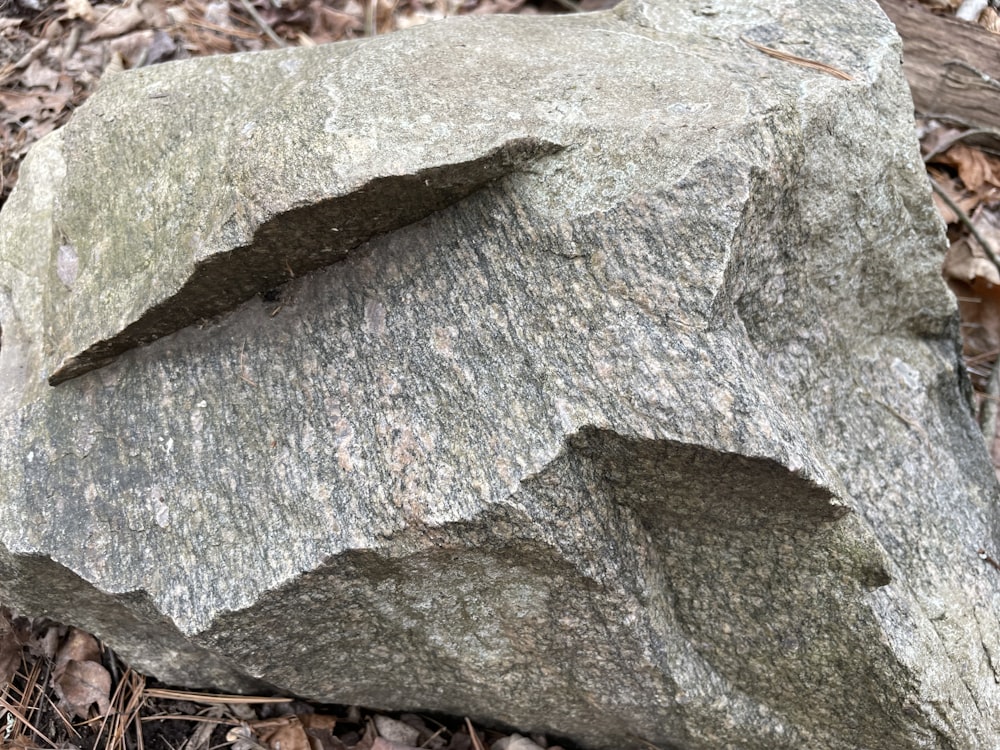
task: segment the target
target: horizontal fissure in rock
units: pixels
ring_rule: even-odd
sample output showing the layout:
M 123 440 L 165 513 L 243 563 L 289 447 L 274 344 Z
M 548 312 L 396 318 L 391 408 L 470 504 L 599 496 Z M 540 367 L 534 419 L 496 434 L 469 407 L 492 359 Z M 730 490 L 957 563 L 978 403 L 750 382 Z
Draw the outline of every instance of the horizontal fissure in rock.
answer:
M 107 364 L 127 350 L 148 343 L 180 329 L 227 312 L 247 300 L 293 278 L 341 261 L 354 249 L 372 238 L 400 229 L 465 198 L 496 180 L 525 168 L 531 162 L 564 149 L 562 145 L 535 138 L 515 138 L 474 160 L 433 166 L 407 174 L 374 178 L 348 193 L 285 211 L 257 226 L 250 244 L 215 254 L 196 264 L 186 282 L 172 296 L 148 308 L 138 319 L 114 335 L 62 360 L 48 380 L 53 387 Z

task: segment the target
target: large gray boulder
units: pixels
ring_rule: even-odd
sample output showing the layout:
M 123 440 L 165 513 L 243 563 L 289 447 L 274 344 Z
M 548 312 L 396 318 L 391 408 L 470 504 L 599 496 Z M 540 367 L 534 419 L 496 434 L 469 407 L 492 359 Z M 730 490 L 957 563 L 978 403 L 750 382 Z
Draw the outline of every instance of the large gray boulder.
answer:
M 113 76 L 65 127 L 36 146 L 0 219 L 0 600 L 92 629 L 134 663 L 167 681 L 230 691 L 278 689 L 325 701 L 444 711 L 569 737 L 589 747 L 994 750 L 1000 742 L 1000 574 L 976 555 L 1000 547 L 998 488 L 969 412 L 969 391 L 957 351 L 955 307 L 937 273 L 944 242 L 917 151 L 896 34 L 872 1 L 724 3 L 635 0 L 606 13 L 556 18 L 505 17 L 452 21 L 362 42 L 169 64 Z M 852 81 L 766 55 L 740 38 L 834 65 Z

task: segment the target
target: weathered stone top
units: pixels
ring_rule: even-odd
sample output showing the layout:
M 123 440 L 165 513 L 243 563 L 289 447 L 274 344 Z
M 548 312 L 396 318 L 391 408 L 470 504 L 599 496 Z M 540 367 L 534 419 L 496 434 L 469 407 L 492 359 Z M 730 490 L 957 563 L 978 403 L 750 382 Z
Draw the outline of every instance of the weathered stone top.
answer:
M 676 182 L 691 166 L 727 148 L 753 112 L 765 117 L 777 91 L 743 88 L 721 69 L 735 44 L 747 80 L 770 72 L 776 64 L 737 40 L 756 29 L 746 18 L 735 23 L 687 9 L 677 13 L 642 4 L 622 6 L 613 13 L 554 19 L 505 18 L 457 23 L 327 48 L 217 57 L 133 71 L 109 81 L 35 157 L 48 163 L 37 171 L 65 176 L 38 226 L 7 227 L 6 252 L 53 259 L 43 307 L 46 327 L 41 365 L 53 385 L 107 363 L 122 351 L 220 313 L 291 278 L 340 260 L 364 241 L 424 217 L 511 171 L 532 172 L 534 179 L 525 181 L 536 210 L 568 215 L 598 211 L 647 186 Z M 851 46 L 823 45 L 825 56 L 852 70 L 861 64 Z M 718 41 L 684 51 L 684 36 L 709 27 Z M 593 152 L 602 153 L 602 179 L 592 180 Z M 810 87 L 845 86 L 811 74 Z M 643 151 L 661 154 L 657 159 L 635 159 Z M 708 276 L 705 299 L 711 299 L 712 275 Z M 545 158 L 572 145 L 559 159 Z M 16 255 L 7 261 L 24 269 Z

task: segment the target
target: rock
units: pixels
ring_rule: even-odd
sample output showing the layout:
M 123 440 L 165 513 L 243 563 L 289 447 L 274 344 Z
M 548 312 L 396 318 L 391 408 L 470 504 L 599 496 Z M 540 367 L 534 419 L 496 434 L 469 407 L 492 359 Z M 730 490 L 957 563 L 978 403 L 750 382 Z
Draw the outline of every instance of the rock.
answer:
M 502 17 L 449 21 L 367 41 L 162 65 L 118 75 L 32 153 L 0 218 L 0 473 L 0 600 L 87 628 L 164 681 L 225 690 L 281 690 L 324 701 L 449 712 L 569 738 L 590 748 L 994 748 L 1000 735 L 1000 574 L 976 555 L 1000 547 L 997 483 L 973 421 L 956 339 L 955 307 L 937 273 L 944 245 L 914 138 L 896 34 L 872 2 L 697 4 L 636 0 L 604 13 L 555 18 Z M 852 75 L 849 81 L 766 55 L 740 38 L 827 63 Z
M 169 247 L 135 237 L 137 230 L 155 234 L 161 215 L 154 207 L 137 228 L 134 202 L 111 203 L 95 210 L 94 197 L 100 195 L 100 184 L 68 180 L 59 213 L 60 227 L 84 227 L 67 236 L 101 238 L 78 246 L 68 239 L 58 247 L 57 272 L 65 288 L 49 299 L 49 314 L 63 318 L 54 356 L 59 359 L 48 379 L 53 386 L 106 364 L 124 351 L 228 310 L 297 276 L 341 260 L 369 239 L 406 225 L 454 203 L 504 175 L 526 167 L 536 158 L 559 150 L 557 145 L 528 137 L 483 138 L 479 133 L 452 134 L 458 143 L 436 141 L 426 152 L 411 148 L 377 166 L 369 158 L 359 161 L 330 135 L 324 149 L 306 150 L 295 157 L 308 159 L 311 173 L 279 186 L 271 185 L 273 162 L 264 157 L 252 169 L 262 180 L 224 179 L 236 162 L 216 141 L 191 140 L 175 130 L 152 125 L 152 130 L 166 140 L 153 147 L 184 164 L 200 164 L 223 178 L 223 191 L 215 180 L 183 183 L 172 170 L 136 174 L 127 186 L 152 206 L 184 183 L 190 190 L 177 205 L 186 207 L 187 216 L 170 216 L 177 227 Z M 130 135 L 82 125 L 67 132 L 71 145 L 62 147 L 69 164 L 82 153 L 100 163 L 114 163 L 114 153 Z M 258 103 L 243 93 L 228 111 L 227 125 L 240 124 L 245 148 L 253 148 Z M 124 87 L 111 89 L 125 99 L 115 100 L 113 93 L 80 117 L 101 119 L 143 93 Z M 274 110 L 284 114 L 305 107 L 315 119 L 314 100 L 289 87 Z M 66 172 L 92 179 L 101 172 L 73 165 Z M 237 144 L 241 137 L 223 126 L 221 138 Z M 381 133 L 382 137 L 404 144 L 405 133 Z M 316 195 L 303 196 L 302 185 L 317 185 Z M 268 125 L 284 130 L 289 124 L 273 117 Z M 166 119 L 175 116 L 168 104 L 159 113 Z M 204 224 L 204 213 L 226 219 Z M 213 122 L 207 120 L 193 127 L 210 131 Z M 260 136 L 272 141 L 276 132 Z M 256 154 L 274 154 L 265 147 Z M 203 110 L 214 118 L 218 110 Z

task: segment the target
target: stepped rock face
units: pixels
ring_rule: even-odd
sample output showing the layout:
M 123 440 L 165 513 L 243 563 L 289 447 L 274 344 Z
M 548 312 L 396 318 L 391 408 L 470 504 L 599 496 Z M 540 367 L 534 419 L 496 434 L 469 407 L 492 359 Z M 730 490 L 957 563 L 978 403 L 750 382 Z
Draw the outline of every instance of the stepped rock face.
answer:
M 324 701 L 449 712 L 562 736 L 592 748 L 762 749 L 994 749 L 1000 741 L 1000 575 L 976 555 L 1000 547 L 998 488 L 969 411 L 969 392 L 957 352 L 955 307 L 937 273 L 944 244 L 915 142 L 897 35 L 873 3 L 851 0 L 730 3 L 635 0 L 605 13 L 553 18 L 500 17 L 451 21 L 367 41 L 167 64 L 113 76 L 64 128 L 36 145 L 0 220 L 0 600 L 91 629 L 138 666 L 169 682 L 231 691 L 276 689 Z M 850 81 L 765 55 L 740 38 L 835 65 Z

